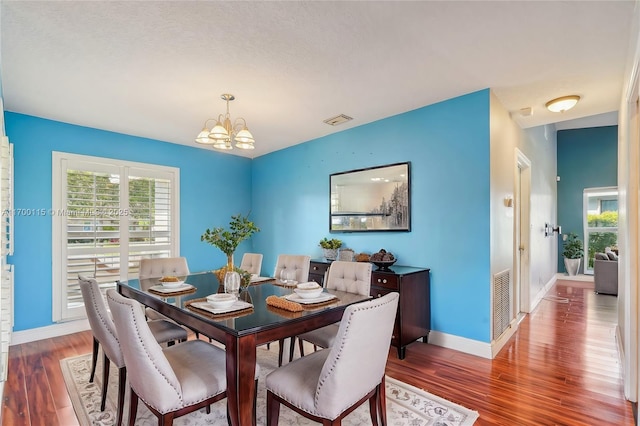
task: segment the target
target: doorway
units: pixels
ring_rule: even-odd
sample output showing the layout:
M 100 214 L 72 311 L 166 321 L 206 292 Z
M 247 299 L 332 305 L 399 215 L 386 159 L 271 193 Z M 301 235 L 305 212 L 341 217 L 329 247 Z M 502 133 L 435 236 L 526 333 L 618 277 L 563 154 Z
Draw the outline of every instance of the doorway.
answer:
M 530 218 L 531 172 L 531 162 L 520 150 L 516 149 L 515 185 L 514 198 L 515 203 L 514 222 L 514 274 L 513 287 L 514 301 L 513 299 L 515 317 L 519 320 L 527 313 L 531 311 L 530 302 L 530 233 L 531 229 Z

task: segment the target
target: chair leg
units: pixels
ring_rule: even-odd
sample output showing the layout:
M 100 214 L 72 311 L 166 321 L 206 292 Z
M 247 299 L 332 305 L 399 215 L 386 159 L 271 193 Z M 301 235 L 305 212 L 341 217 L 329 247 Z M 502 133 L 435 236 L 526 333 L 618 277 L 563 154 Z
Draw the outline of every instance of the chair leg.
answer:
M 369 406 L 372 425 L 373 426 L 378 426 L 378 392 L 376 391 L 369 399 Z
M 103 384 L 101 402 L 101 411 L 105 410 L 107 390 L 108 388 L 108 384 L 110 365 L 110 361 L 106 354 L 105 354 L 103 358 Z
M 256 391 L 254 395 L 253 406 L 253 419 L 252 426 L 256 426 L 257 416 L 257 395 L 258 383 L 258 379 L 255 379 L 255 387 Z
M 175 341 L 173 339 L 172 341 L 168 341 L 167 344 L 168 347 L 170 347 L 174 345 L 175 345 Z
M 135 421 L 137 413 L 138 399 L 138 397 L 136 393 L 130 387 L 130 395 L 129 422 L 129 426 L 135 426 Z
M 278 425 L 279 414 L 280 408 L 280 403 L 273 395 L 270 391 L 267 391 L 267 426 L 274 426 Z
M 298 337 L 299 346 L 300 356 L 303 357 L 304 355 L 304 349 L 303 340 L 299 338 Z
M 283 359 L 284 343 L 284 339 L 280 339 L 279 342 L 278 364 L 279 367 L 283 366 L 282 365 Z
M 289 354 L 289 361 L 290 363 L 293 359 L 294 355 L 295 344 L 296 336 L 292 336 L 290 339 Z
M 270 343 L 268 343 L 266 344 L 267 350 L 270 350 Z
M 92 367 L 89 382 L 93 383 L 94 378 L 96 369 L 97 360 L 99 348 L 99 343 L 98 341 L 94 336 L 93 341 L 92 363 Z
M 121 367 L 119 370 L 118 394 L 117 407 L 117 421 L 116 425 L 119 426 L 122 424 L 123 415 L 124 401 L 126 387 L 126 367 Z
M 385 376 L 383 375 L 381 382 L 378 386 L 379 386 L 377 394 L 378 394 L 378 407 L 380 415 L 380 421 L 382 426 L 387 426 L 386 399 L 386 387 Z

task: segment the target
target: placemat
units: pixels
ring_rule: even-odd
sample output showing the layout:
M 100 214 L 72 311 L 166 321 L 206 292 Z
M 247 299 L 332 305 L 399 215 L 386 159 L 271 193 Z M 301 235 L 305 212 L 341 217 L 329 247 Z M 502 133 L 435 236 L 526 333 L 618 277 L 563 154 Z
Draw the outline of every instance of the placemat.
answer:
M 197 290 L 195 286 L 190 285 L 190 287 L 185 289 L 177 289 L 174 291 L 159 291 L 151 287 L 148 291 L 153 294 L 165 297 L 172 297 L 177 296 L 194 293 Z
M 185 307 L 192 311 L 204 316 L 214 319 L 218 319 L 235 318 L 253 313 L 253 306 L 243 309 L 219 314 L 215 314 L 204 309 L 199 308 L 195 306 L 192 306 L 192 303 L 199 302 L 205 302 L 208 300 L 205 298 L 199 298 L 201 299 L 196 299 L 185 302 Z

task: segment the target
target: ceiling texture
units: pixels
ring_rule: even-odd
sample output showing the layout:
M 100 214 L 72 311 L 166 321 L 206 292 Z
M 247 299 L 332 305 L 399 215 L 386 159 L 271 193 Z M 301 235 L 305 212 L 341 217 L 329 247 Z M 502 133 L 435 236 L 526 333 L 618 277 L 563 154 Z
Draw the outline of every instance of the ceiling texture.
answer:
M 266 2 L 108 1 L 1 1 L 0 20 L 2 85 L 5 110 L 80 125 L 201 148 L 194 140 L 206 120 L 225 112 L 224 92 L 236 95 L 230 106 L 231 118 L 244 117 L 256 141 L 254 151 L 234 149 L 229 154 L 255 157 L 323 136 L 489 87 L 522 128 L 599 117 L 604 124 L 614 124 L 620 101 L 635 1 L 347 1 Z M 544 105 L 549 99 L 574 93 L 583 97 L 574 109 L 560 114 L 547 111 Z M 322 122 L 341 113 L 353 117 L 353 121 L 334 127 Z M 529 117 L 519 113 L 524 107 L 533 110 Z

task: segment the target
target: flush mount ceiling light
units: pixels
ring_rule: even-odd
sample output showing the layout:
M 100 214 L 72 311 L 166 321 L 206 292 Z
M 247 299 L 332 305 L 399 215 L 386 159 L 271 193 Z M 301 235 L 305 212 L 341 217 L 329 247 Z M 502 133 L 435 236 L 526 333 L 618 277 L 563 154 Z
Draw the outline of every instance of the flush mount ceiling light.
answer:
M 551 100 L 545 104 L 548 110 L 555 112 L 563 112 L 568 110 L 574 107 L 580 99 L 580 96 L 576 95 L 565 96 L 561 97 Z
M 242 149 L 254 149 L 254 139 L 247 127 L 244 118 L 237 118 L 233 124 L 230 116 L 229 107 L 229 102 L 235 99 L 234 95 L 230 94 L 222 94 L 220 98 L 226 101 L 226 114 L 220 114 L 217 119 L 207 119 L 202 130 L 195 139 L 196 142 L 201 144 L 210 145 L 214 148 L 224 150 L 229 150 L 233 149 L 232 141 L 236 147 Z M 213 128 L 209 129 L 206 124 L 213 121 L 217 122 Z

